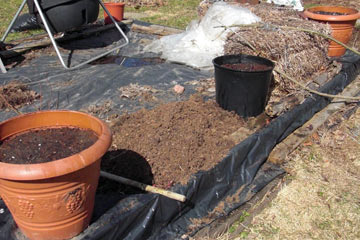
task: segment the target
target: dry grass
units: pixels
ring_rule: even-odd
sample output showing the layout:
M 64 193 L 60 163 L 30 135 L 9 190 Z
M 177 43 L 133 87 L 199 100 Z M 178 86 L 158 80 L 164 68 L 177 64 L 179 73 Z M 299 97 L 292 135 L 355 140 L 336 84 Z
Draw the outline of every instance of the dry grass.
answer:
M 286 167 L 292 173 L 287 177 L 291 178 L 291 182 L 282 188 L 270 206 L 264 210 L 252 220 L 252 225 L 237 238 L 256 239 L 360 239 L 360 198 L 359 194 L 360 186 L 360 108 L 348 119 L 344 119 L 340 113 L 328 120 L 326 124 L 301 147 L 290 156 Z M 223 240 L 228 238 L 223 236 Z

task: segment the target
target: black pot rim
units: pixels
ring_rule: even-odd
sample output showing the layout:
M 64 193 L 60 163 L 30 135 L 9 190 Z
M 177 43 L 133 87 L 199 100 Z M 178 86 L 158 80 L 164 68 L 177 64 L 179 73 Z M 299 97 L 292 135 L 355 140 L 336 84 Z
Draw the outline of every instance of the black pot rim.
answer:
M 276 64 L 272 61 L 266 58 L 261 57 L 253 55 L 241 54 L 233 54 L 231 55 L 222 55 L 217 57 L 212 60 L 213 65 L 218 68 L 229 71 L 237 72 L 252 73 L 259 73 L 271 71 L 274 69 L 275 65 Z M 244 57 L 251 60 L 251 59 L 264 61 L 262 63 L 268 66 L 272 68 L 268 70 L 254 71 L 250 71 L 236 70 L 228 68 L 223 67 L 219 64 L 215 62 L 217 60 L 226 57 L 235 57 L 233 58 L 240 57 Z

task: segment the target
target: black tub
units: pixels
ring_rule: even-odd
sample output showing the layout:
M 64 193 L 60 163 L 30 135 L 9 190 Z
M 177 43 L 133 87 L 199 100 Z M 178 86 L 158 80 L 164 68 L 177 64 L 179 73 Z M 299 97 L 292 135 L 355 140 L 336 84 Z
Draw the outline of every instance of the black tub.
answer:
M 47 20 L 50 28 L 53 33 L 62 32 L 96 21 L 99 13 L 99 4 L 97 0 L 40 0 L 39 2 Z M 29 8 L 29 12 L 36 15 L 38 23 L 41 27 L 45 29 L 44 25 L 41 20 L 40 16 L 33 1 L 34 0 L 26 0 Z
M 272 71 L 274 67 L 274 63 L 267 59 L 255 56 L 241 54 L 237 55 L 227 55 L 218 57 L 213 60 L 215 71 L 216 95 L 216 101 L 224 110 L 234 111 L 239 115 L 243 117 L 250 117 L 258 115 L 264 111 L 272 75 Z M 246 69 L 236 70 L 223 66 L 227 64 L 231 65 L 236 64 L 243 64 L 243 68 L 247 63 L 258 68 L 255 69 Z

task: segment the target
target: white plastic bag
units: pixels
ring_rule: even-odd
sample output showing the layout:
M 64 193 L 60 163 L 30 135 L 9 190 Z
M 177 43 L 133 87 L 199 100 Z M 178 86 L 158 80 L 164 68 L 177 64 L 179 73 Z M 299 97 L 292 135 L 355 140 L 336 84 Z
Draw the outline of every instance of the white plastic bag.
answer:
M 302 5 L 302 4 L 301 0 L 267 0 L 268 3 L 273 3 L 279 5 L 292 6 L 294 10 L 301 11 L 305 10 L 304 9 Z
M 191 22 L 184 33 L 162 37 L 162 38 L 153 42 L 145 48 L 145 51 L 149 51 L 157 53 L 162 53 L 161 57 L 171 61 L 183 63 L 193 67 L 200 68 L 212 67 L 212 59 L 223 54 L 226 37 L 230 30 L 218 26 L 228 26 L 240 24 L 251 24 L 260 21 L 260 18 L 255 15 L 249 10 L 240 6 L 230 5 L 224 2 L 217 2 L 211 6 L 201 21 L 195 21 Z

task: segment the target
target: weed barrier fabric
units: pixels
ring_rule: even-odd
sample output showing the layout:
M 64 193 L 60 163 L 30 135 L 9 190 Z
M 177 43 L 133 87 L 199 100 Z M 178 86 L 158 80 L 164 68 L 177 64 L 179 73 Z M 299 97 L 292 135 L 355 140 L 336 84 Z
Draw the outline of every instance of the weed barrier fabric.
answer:
M 192 94 L 196 92 L 195 86 L 187 86 L 183 95 L 175 95 L 171 89 L 177 84 L 186 85 L 184 82 L 208 78 L 212 76 L 211 72 L 199 70 L 183 65 L 166 62 L 152 65 L 141 63 L 142 66 L 137 66 L 130 61 L 135 59 L 148 58 L 157 58 L 155 54 L 141 52 L 144 45 L 157 37 L 155 36 L 132 32 L 128 32 L 130 44 L 120 50 L 119 54 L 109 57 L 115 57 L 113 62 L 107 63 L 94 63 L 72 71 L 65 70 L 58 61 L 57 57 L 44 55 L 27 62 L 21 62 L 22 66 L 10 69 L 7 74 L 0 74 L 0 84 L 5 85 L 14 81 L 26 84 L 33 90 L 41 95 L 41 99 L 33 104 L 27 105 L 19 109 L 23 113 L 41 110 L 48 110 L 63 109 L 87 111 L 89 106 L 103 106 L 107 101 L 111 101 L 111 109 L 107 112 L 98 117 L 105 119 L 113 114 L 121 114 L 125 112 L 133 112 L 144 108 L 153 108 L 157 102 L 141 102 L 135 99 L 121 98 L 119 88 L 132 84 L 147 85 L 157 90 L 160 96 L 156 96 L 160 101 L 165 102 L 185 100 Z M 120 35 L 116 30 L 111 30 L 94 37 L 63 44 L 62 54 L 65 61 L 71 56 L 69 61 L 73 65 L 88 59 L 92 56 L 103 52 L 117 44 Z M 14 111 L 0 111 L 0 122 L 17 115 Z M 54 54 L 52 46 L 47 52 Z
M 199 225 L 194 224 L 194 219 L 214 219 L 226 215 L 250 199 L 268 183 L 285 172 L 280 168 L 265 162 L 269 154 L 276 144 L 280 142 L 297 128 L 301 126 L 315 114 L 329 104 L 330 99 L 314 95 L 307 98 L 305 102 L 274 120 L 266 127 L 255 133 L 234 147 L 225 158 L 209 171 L 201 171 L 194 175 L 186 185 L 177 185 L 172 188 L 173 191 L 186 195 L 188 202 L 181 203 L 156 194 L 147 194 L 143 193 L 131 195 L 116 193 L 106 196 L 97 195 L 92 223 L 86 230 L 73 239 L 179 239 L 185 234 L 192 235 L 212 221 L 202 221 Z M 360 71 L 360 58 L 349 53 L 342 58 L 343 68 L 341 72 L 319 90 L 331 94 L 336 94 L 342 91 L 350 82 L 354 80 Z M 0 201 L 0 235 L 0 239 L 21 239 L 10 214 L 4 203 Z M 117 74 L 116 66 L 107 64 L 99 70 L 97 66 L 89 69 L 83 69 L 75 72 L 80 75 L 87 73 L 94 77 L 93 81 L 97 82 L 95 78 L 101 76 L 98 71 L 106 69 L 111 70 L 107 77 Z M 33 81 L 40 81 L 44 76 L 53 76 L 52 80 L 56 79 L 56 73 L 62 78 L 68 74 L 58 68 L 45 71 L 44 67 L 35 73 Z M 158 70 L 165 71 L 166 68 L 176 68 L 175 75 L 165 74 L 167 78 L 182 76 L 180 69 L 186 72 L 185 76 L 193 76 L 190 70 L 169 65 L 157 66 Z M 80 100 L 76 98 L 77 104 L 70 105 L 68 109 L 80 109 L 84 101 L 95 101 L 91 95 Z M 72 72 L 71 80 L 78 80 L 87 91 L 86 81 L 89 75 L 85 77 L 77 76 Z M 161 84 L 166 78 L 157 79 L 152 82 L 145 75 L 142 80 L 149 84 Z M 220 212 L 215 210 L 227 197 L 233 197 L 236 201 L 226 202 Z M 124 80 L 131 76 L 134 77 L 134 72 L 127 70 L 121 84 L 128 84 L 129 80 Z M 113 85 L 103 77 L 103 85 L 112 88 L 119 87 Z M 108 92 L 103 93 L 96 98 L 104 98 L 114 96 Z M 66 100 L 59 99 L 58 104 L 66 103 Z M 206 75 L 198 72 L 197 77 Z M 71 91 L 67 88 L 62 89 L 66 91 Z M 50 70 L 57 70 L 50 74 Z M 25 73 L 30 69 L 24 69 Z M 10 73 L 9 77 L 15 77 Z M 19 72 L 14 74 L 25 74 Z M 157 68 L 152 68 L 153 72 Z

